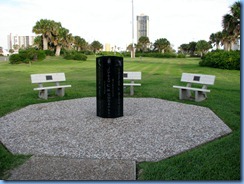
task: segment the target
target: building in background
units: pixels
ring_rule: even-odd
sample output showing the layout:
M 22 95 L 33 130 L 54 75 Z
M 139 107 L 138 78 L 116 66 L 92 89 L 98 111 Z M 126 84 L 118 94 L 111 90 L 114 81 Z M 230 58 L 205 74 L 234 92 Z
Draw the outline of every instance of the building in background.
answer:
M 139 15 L 141 16 L 137 16 L 137 43 L 139 39 L 139 38 L 143 36 L 149 37 L 149 16 L 147 16 L 143 14 Z
M 111 51 L 111 47 L 109 43 L 106 43 L 104 49 L 106 50 L 104 51 L 110 52 Z
M 34 44 L 34 40 L 36 36 L 23 36 L 13 35 L 11 32 L 10 35 L 7 36 L 8 48 L 8 50 L 12 49 L 17 50 L 21 48 L 28 48 L 28 47 L 33 45 Z

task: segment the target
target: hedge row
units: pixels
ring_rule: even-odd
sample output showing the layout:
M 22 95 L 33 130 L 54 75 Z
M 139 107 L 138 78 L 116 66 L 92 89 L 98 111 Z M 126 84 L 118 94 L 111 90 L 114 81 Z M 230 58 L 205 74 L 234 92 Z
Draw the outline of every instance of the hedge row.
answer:
M 134 56 L 139 57 L 146 57 L 161 58 L 184 58 L 187 57 L 183 54 L 167 53 L 150 52 L 144 53 L 136 52 L 136 55 Z M 124 52 L 122 53 L 124 57 L 130 57 L 131 55 L 131 53 L 129 52 Z
M 202 57 L 202 59 L 199 63 L 200 66 L 206 66 L 216 68 L 226 69 L 233 70 L 240 70 L 240 51 L 230 51 L 219 50 L 215 51 L 208 53 Z
M 11 64 L 28 63 L 31 61 L 36 61 L 36 60 L 40 61 L 45 59 L 46 57 L 46 56 L 45 52 L 41 50 L 37 50 L 33 48 L 29 48 L 31 49 L 21 50 L 19 50 L 19 54 L 12 54 L 9 59 L 9 60 Z
M 73 60 L 86 61 L 87 60 L 87 56 L 85 54 L 75 51 L 65 51 L 63 57 L 65 59 L 69 60 Z

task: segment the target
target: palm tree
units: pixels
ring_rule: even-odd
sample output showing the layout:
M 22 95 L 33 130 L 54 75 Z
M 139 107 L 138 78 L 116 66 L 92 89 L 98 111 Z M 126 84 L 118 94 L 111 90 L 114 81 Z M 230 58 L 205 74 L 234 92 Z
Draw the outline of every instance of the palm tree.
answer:
M 178 48 L 182 54 L 188 54 L 189 52 L 189 44 L 181 44 L 179 48 Z
M 103 48 L 103 46 L 100 42 L 95 40 L 95 41 L 92 42 L 90 46 L 91 46 L 91 47 L 95 54 L 98 50 L 99 50 Z
M 137 46 L 140 46 L 141 44 L 141 48 L 140 48 L 143 52 L 146 51 L 150 43 L 150 41 L 148 37 L 147 36 L 143 36 L 139 38 Z
M 159 38 L 161 39 L 157 39 L 154 44 L 154 47 L 160 52 L 164 53 L 166 49 L 168 49 L 170 46 L 170 42 L 165 38 Z
M 53 27 L 55 23 L 53 20 L 42 19 L 39 21 L 37 21 L 35 26 L 33 27 L 32 32 L 37 34 L 41 34 L 42 35 L 43 45 L 43 50 L 48 50 L 48 43 L 50 40 L 52 36 L 52 33 Z
M 81 36 L 75 36 L 74 39 L 74 44 L 75 50 L 79 51 L 82 50 L 86 50 L 88 46 L 88 44 L 85 39 L 80 37 Z
M 231 11 L 230 14 L 227 14 L 223 16 L 222 22 L 223 30 L 225 38 L 224 39 L 225 41 L 230 43 L 232 47 L 232 45 L 240 38 L 240 17 L 241 5 L 239 0 L 238 2 L 236 2 L 230 7 Z M 227 40 L 228 38 L 228 42 Z
M 222 38 L 222 31 L 221 33 L 220 31 L 216 33 L 212 33 L 209 38 L 211 43 L 212 44 L 216 45 L 216 46 L 217 51 L 219 49 Z
M 201 58 L 204 54 L 205 53 L 211 48 L 211 47 L 210 43 L 204 40 L 199 40 L 201 41 L 198 41 L 196 45 L 196 49 L 200 52 L 201 56 Z
M 59 56 L 60 54 L 61 48 L 64 47 L 69 47 L 69 44 L 73 42 L 73 37 L 71 33 L 69 33 L 69 30 L 65 28 L 61 27 L 59 29 L 55 31 L 55 34 L 53 34 L 53 42 L 56 47 L 56 49 L 55 56 Z
M 39 36 L 35 37 L 34 41 L 34 45 L 39 49 L 43 49 L 43 43 L 42 36 Z

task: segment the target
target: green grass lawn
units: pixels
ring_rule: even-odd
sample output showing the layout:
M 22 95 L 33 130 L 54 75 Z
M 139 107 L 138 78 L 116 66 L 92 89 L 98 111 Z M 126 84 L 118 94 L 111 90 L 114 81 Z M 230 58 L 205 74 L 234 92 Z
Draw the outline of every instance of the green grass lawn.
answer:
M 137 174 L 138 180 L 240 180 L 240 141 L 241 137 L 240 114 L 240 71 L 219 69 L 204 67 L 200 67 L 197 63 L 201 60 L 197 58 L 172 59 L 138 58 L 134 59 L 128 58 L 124 58 L 124 71 L 142 71 L 142 76 L 141 87 L 135 87 L 135 93 L 134 97 L 152 97 L 207 107 L 217 114 L 232 130 L 233 132 L 229 135 L 170 158 L 157 162 L 148 162 L 138 163 L 137 168 Z M 39 62 L 35 62 L 30 65 L 26 64 L 12 65 L 2 61 L 0 63 L 0 99 L 1 103 L 0 108 L 0 117 L 26 106 L 32 104 L 87 97 L 96 97 L 96 87 L 95 56 L 89 56 L 87 61 L 70 61 L 55 57 L 48 57 L 43 61 Z M 208 87 L 211 91 L 208 95 L 208 99 L 202 102 L 186 101 L 179 101 L 179 91 L 171 86 L 181 84 L 180 79 L 183 72 L 207 74 L 216 75 L 215 85 Z M 38 99 L 38 92 L 32 89 L 38 85 L 30 83 L 30 74 L 45 73 L 51 72 L 65 72 L 66 80 L 65 84 L 71 84 L 72 88 L 66 88 L 66 93 L 64 97 L 53 97 L 46 100 L 42 100 Z M 17 155 L 12 155 L 0 143 L 0 179 L 7 178 L 7 171 L 26 160 L 29 156 Z

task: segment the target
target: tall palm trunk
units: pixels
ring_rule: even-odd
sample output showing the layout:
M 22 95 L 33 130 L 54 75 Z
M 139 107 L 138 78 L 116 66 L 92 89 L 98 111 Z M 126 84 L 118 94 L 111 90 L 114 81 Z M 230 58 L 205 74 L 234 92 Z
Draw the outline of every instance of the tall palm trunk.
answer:
M 57 45 L 56 48 L 55 56 L 60 56 L 60 52 L 62 47 L 61 45 Z
M 41 36 L 43 37 L 43 50 L 48 50 L 48 41 L 46 37 L 44 36 L 46 35 Z

